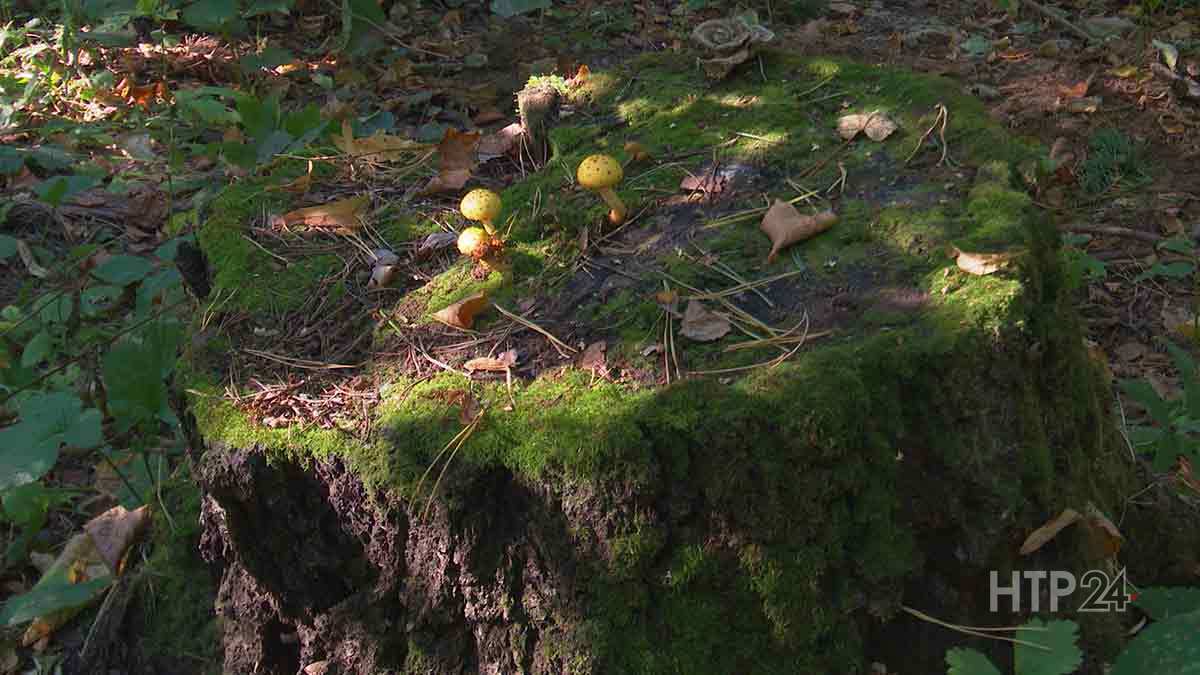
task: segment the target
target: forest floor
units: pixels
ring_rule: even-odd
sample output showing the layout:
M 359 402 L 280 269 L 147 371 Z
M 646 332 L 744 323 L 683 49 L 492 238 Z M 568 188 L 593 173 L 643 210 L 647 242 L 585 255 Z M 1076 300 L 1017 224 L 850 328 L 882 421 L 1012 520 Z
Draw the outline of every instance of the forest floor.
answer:
M 259 14 L 248 21 L 234 17 L 197 34 L 174 14 L 91 25 L 93 37 L 14 15 L 0 36 L 0 304 L 15 307 L 2 317 L 0 424 L 15 423 L 22 396 L 32 391 L 71 393 L 75 415 L 103 397 L 105 374 L 126 367 L 158 368 L 158 360 L 108 363 L 105 350 L 163 311 L 194 321 L 190 296 L 207 283 L 182 251 L 224 187 L 273 173 L 286 177 L 271 188 L 297 206 L 340 204 L 320 216 L 336 226 L 363 213 L 355 194 L 402 203 L 429 226 L 397 248 L 410 284 L 428 281 L 450 265 L 462 185 L 502 189 L 525 177 L 533 162 L 513 136 L 513 97 L 534 75 L 568 88 L 648 52 L 688 53 L 693 26 L 724 13 L 713 5 L 685 12 L 677 2 L 582 2 L 505 20 L 474 4 L 402 3 L 378 10 L 389 24 L 364 18 L 341 30 L 338 12 L 322 6 Z M 856 1 L 814 9 L 763 7 L 757 17 L 775 33 L 770 49 L 808 56 L 828 55 L 944 76 L 984 103 L 992 119 L 1047 149 L 1046 161 L 1019 168 L 1031 196 L 1061 230 L 1071 269 L 1082 278 L 1078 300 L 1091 350 L 1117 381 L 1137 382 L 1117 398 L 1123 424 L 1154 411 L 1154 400 L 1188 402 L 1200 374 L 1184 372 L 1166 345 L 1196 346 L 1200 208 L 1200 6 L 1146 10 L 1136 3 L 1080 1 L 1054 19 L 1026 7 L 1017 17 L 988 2 Z M 203 669 L 217 662 L 214 628 L 184 634 L 149 618 L 173 605 L 212 604 L 214 588 L 196 552 L 198 500 L 187 474 L 186 445 L 166 416 L 123 426 L 105 408 L 104 442 L 96 452 L 56 454 L 32 482 L 4 481 L 3 594 L 12 598 L 33 590 L 66 541 L 114 505 L 158 504 L 151 537 L 121 564 L 140 571 L 131 591 L 108 594 L 138 607 L 122 639 L 140 635 L 153 650 L 141 662 L 190 660 Z M 244 349 L 225 366 L 227 374 L 253 372 L 263 383 L 256 394 L 232 396 L 261 424 L 342 424 L 339 410 L 376 403 L 370 383 L 352 379 L 313 389 L 282 378 L 298 365 L 330 370 L 364 356 L 354 330 L 371 310 L 351 295 L 332 308 L 316 295 L 291 312 L 295 324 L 270 327 L 224 324 Z M 0 642 L 0 673 L 53 671 L 70 654 L 117 638 L 115 627 L 51 623 L 39 632 L 9 631 Z M 772 176 L 719 174 L 714 172 L 648 201 L 656 212 L 689 206 L 732 185 L 749 192 Z M 420 345 L 396 343 L 396 367 L 423 378 L 465 345 L 432 328 Z M 244 215 L 255 224 L 253 243 L 288 268 L 288 257 L 333 251 L 320 237 L 297 244 L 272 233 L 274 221 L 254 203 Z M 563 349 L 526 329 L 516 343 L 526 375 L 558 361 Z M 658 384 L 672 377 L 666 351 L 652 351 L 652 362 L 623 369 L 626 381 Z M 390 266 L 347 266 L 322 284 L 355 283 Z M 543 314 L 565 313 L 595 288 L 579 282 Z M 647 138 L 646 171 L 680 157 Z M 1159 472 L 1200 493 L 1185 459 Z M 411 314 L 465 297 L 458 291 L 436 292 Z M 613 243 L 585 227 L 579 249 Z M 1200 566 L 1193 559 L 1177 578 L 1200 584 Z M 600 350 L 589 357 L 598 372 L 616 364 Z M 955 152 L 954 143 L 931 132 L 930 147 Z M 282 221 L 313 224 L 313 216 L 291 210 Z M 332 155 L 306 151 L 321 136 Z M 281 169 L 287 159 L 307 160 L 305 170 Z M 362 142 L 376 132 L 391 140 L 369 147 Z M 369 256 L 376 239 L 358 239 Z M 600 273 L 596 287 L 619 273 Z

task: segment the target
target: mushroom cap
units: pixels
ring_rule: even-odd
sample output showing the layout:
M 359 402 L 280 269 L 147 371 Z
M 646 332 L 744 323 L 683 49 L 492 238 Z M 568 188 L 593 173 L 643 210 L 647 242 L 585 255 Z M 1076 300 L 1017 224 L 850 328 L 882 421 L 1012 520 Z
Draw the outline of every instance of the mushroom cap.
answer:
M 500 196 L 491 190 L 479 188 L 468 192 L 463 198 L 460 204 L 460 211 L 467 219 L 475 221 L 491 221 L 499 215 L 502 205 Z
M 581 186 L 587 189 L 592 190 L 611 188 L 620 182 L 623 177 L 623 170 L 620 163 L 610 155 L 596 154 L 586 157 L 580 164 L 577 171 L 577 179 Z
M 487 244 L 488 240 L 488 235 L 482 228 L 476 227 L 470 227 L 463 230 L 459 235 L 457 241 L 457 249 L 464 255 L 473 257 L 480 253 Z

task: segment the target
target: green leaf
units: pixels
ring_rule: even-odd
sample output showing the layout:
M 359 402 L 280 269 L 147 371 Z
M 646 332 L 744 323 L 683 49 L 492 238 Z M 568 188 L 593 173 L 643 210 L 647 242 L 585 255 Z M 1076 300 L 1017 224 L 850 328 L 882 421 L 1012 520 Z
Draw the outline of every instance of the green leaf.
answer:
M 13 488 L 3 492 L 2 499 L 4 517 L 20 528 L 20 533 L 9 545 L 5 553 L 5 565 L 18 564 L 26 558 L 29 544 L 45 525 L 50 508 L 54 505 L 66 500 L 68 495 L 65 491 L 48 489 L 39 481 Z
M 538 10 L 551 8 L 552 4 L 549 0 L 492 0 L 490 6 L 493 13 L 503 18 L 508 18 Z
M 1200 675 L 1200 612 L 1191 612 L 1151 624 L 1137 635 L 1117 658 L 1109 675 L 1143 675 L 1156 674 L 1185 675 Z
M 294 0 L 252 0 L 244 11 L 242 15 L 247 18 L 272 13 L 289 14 L 294 5 Z
M 265 164 L 269 162 L 279 153 L 287 149 L 293 142 L 293 137 L 285 131 L 281 129 L 272 132 L 264 139 L 259 142 L 256 148 L 256 161 L 260 164 Z
M 101 436 L 99 413 L 84 415 L 81 401 L 75 396 L 61 391 L 45 394 L 36 394 L 23 401 L 20 407 L 20 421 L 16 424 L 0 430 L 0 447 L 5 449 L 0 455 L 0 491 L 34 482 L 47 473 L 56 462 L 61 444 L 70 444 L 79 447 L 91 447 L 77 444 L 89 442 Z
M 0 174 L 10 175 L 18 173 L 25 164 L 24 154 L 17 149 L 6 146 L 0 146 Z
M 97 285 L 86 288 L 80 295 L 80 310 L 83 317 L 94 318 L 107 309 L 122 295 L 123 291 L 121 287 L 109 285 Z
M 177 321 L 161 320 L 150 324 L 136 334 L 127 336 L 116 342 L 105 355 L 103 361 L 103 375 L 107 390 L 110 411 L 121 428 L 127 429 L 141 422 L 157 419 L 168 420 L 173 418 L 168 404 L 167 391 L 164 379 L 174 367 L 178 347 L 182 340 L 182 327 Z
M 56 611 L 80 606 L 89 602 L 112 583 L 112 578 L 107 576 L 74 585 L 61 576 L 38 583 L 30 592 L 10 598 L 0 612 L 0 625 L 16 625 Z
M 1189 238 L 1180 236 L 1169 239 L 1163 241 L 1157 245 L 1158 248 L 1170 251 L 1184 255 L 1190 256 L 1194 253 L 1192 244 Z
M 272 97 L 262 101 L 250 94 L 239 93 L 236 97 L 237 112 L 247 134 L 256 144 L 266 138 L 276 129 L 280 115 L 278 98 Z
M 11 257 L 17 253 L 17 239 L 8 235 L 0 234 L 0 262 L 4 261 Z M 4 221 L 0 219 L 0 225 Z
M 1001 671 L 997 669 L 985 655 L 973 649 L 967 648 L 954 648 L 947 651 L 945 659 L 948 667 L 947 675 L 1001 675 Z
M 1170 407 L 1167 401 L 1162 400 L 1150 384 L 1143 380 L 1120 380 L 1119 385 L 1123 392 L 1147 410 L 1153 420 L 1166 427 L 1171 423 L 1170 414 Z
M 229 28 L 231 24 L 238 14 L 236 0 L 198 0 L 183 10 L 182 17 L 184 22 L 203 31 L 212 32 L 219 32 Z
M 1074 672 L 1082 662 L 1082 653 L 1077 644 L 1078 625 L 1073 621 L 1056 620 L 1044 623 L 1039 619 L 1034 618 L 1025 624 L 1026 627 L 1048 629 L 1044 631 L 1019 632 L 1019 636 L 1024 640 L 1048 647 L 1051 651 L 1046 651 L 1016 643 L 1014 650 L 1014 671 L 1020 675 L 1067 675 Z
M 81 175 L 72 175 L 70 176 L 58 176 L 42 182 L 34 187 L 34 191 L 41 200 L 53 206 L 60 206 L 67 198 L 97 185 L 100 181 L 94 177 Z
M 1192 587 L 1152 587 L 1145 588 L 1138 592 L 1134 604 L 1140 608 L 1155 621 L 1161 621 L 1176 616 L 1200 611 L 1200 588 Z
M 142 280 L 154 271 L 154 266 L 150 261 L 143 257 L 128 255 L 117 255 L 109 259 L 92 271 L 92 275 L 101 281 L 118 286 L 125 286 Z
M 176 96 L 176 101 L 179 106 L 205 123 L 216 126 L 234 125 L 239 119 L 238 115 L 219 100 L 205 96 L 182 96 L 180 91 Z
M 1191 274 L 1195 268 L 1194 263 L 1180 261 L 1169 263 L 1157 263 L 1133 279 L 1135 283 L 1140 282 L 1158 276 L 1176 279 L 1184 278 Z
M 49 357 L 53 349 L 53 338 L 47 330 L 41 330 L 25 345 L 22 355 L 21 363 L 23 367 L 29 368 L 33 368 Z

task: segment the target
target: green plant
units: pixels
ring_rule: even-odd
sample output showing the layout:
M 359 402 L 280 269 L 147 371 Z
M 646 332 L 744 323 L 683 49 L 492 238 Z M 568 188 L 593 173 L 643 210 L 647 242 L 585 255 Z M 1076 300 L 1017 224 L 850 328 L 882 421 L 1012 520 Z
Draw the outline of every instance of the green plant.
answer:
M 1119 182 L 1135 185 L 1144 183 L 1148 178 L 1144 168 L 1144 163 L 1131 139 L 1119 130 L 1110 127 L 1096 132 L 1089 141 L 1089 155 L 1083 165 L 1079 183 L 1087 193 L 1095 195 L 1107 191 Z
M 1106 263 L 1088 254 L 1081 246 L 1092 239 L 1091 235 L 1083 234 L 1070 234 L 1063 237 L 1063 245 L 1062 254 L 1067 278 L 1074 287 L 1086 283 L 1104 280 L 1107 275 L 1107 268 Z
M 1151 673 L 1170 673 L 1174 675 L 1200 675 L 1200 588 L 1180 587 L 1153 587 L 1143 589 L 1134 602 L 1152 622 L 1126 645 L 1108 671 L 1109 675 L 1145 675 Z M 1044 623 L 1035 617 L 1018 629 L 1018 641 L 1014 647 L 1014 675 L 1068 675 L 1080 667 L 1082 654 L 1076 643 L 1078 625 L 1073 621 L 1052 621 Z M 1001 675 L 1001 671 L 983 654 L 971 648 L 952 648 L 945 654 L 949 675 Z
M 1200 445 L 1200 377 L 1194 360 L 1186 351 L 1167 341 L 1166 346 L 1179 372 L 1182 383 L 1182 391 L 1179 397 L 1174 399 L 1163 398 L 1146 380 L 1122 380 L 1120 384 L 1121 390 L 1145 409 L 1154 425 L 1132 425 L 1128 432 L 1130 441 L 1138 450 L 1150 453 L 1155 470 L 1164 471 L 1170 469 L 1178 457 L 1183 456 L 1193 461 L 1200 461 L 1197 451 Z
M 36 296 L 24 307 L 9 306 L 0 311 L 0 418 L 11 422 L 0 431 L 0 503 L 3 517 L 19 533 L 5 552 L 5 566 L 23 563 L 32 540 L 45 524 L 50 509 L 73 499 L 76 493 L 46 484 L 46 477 L 64 454 L 76 461 L 94 461 L 109 466 L 124 486 L 116 496 L 128 508 L 140 505 L 164 471 L 169 456 L 159 448 L 178 446 L 179 424 L 168 403 L 167 380 L 171 375 L 183 336 L 183 323 L 170 314 L 186 300 L 178 272 L 168 263 L 173 246 L 160 248 L 156 261 L 129 255 L 113 255 L 94 267 L 86 263 L 100 252 L 95 245 L 77 248 L 68 257 L 59 278 L 90 267 L 85 278 Z M 29 592 L 10 598 L 0 610 L 0 626 L 21 623 L 51 611 L 81 606 L 113 580 L 108 576 L 79 584 L 52 570 Z M 0 258 L 11 254 L 6 240 L 0 240 Z
M 300 110 L 286 113 L 281 110 L 278 98 L 272 97 L 264 101 L 248 94 L 236 93 L 236 114 L 245 132 L 245 142 L 225 142 L 218 145 L 219 152 L 230 162 L 243 168 L 250 169 L 270 163 L 279 153 L 294 153 L 300 151 L 324 132 L 329 124 L 321 118 L 320 109 L 313 103 Z M 217 114 L 216 107 L 206 104 L 205 114 Z M 199 98 L 189 104 L 195 106 Z
M 1017 630 L 1018 641 L 1014 644 L 1014 675 L 1067 675 L 1074 672 L 1082 660 L 1082 653 L 1076 645 L 1078 626 L 1075 622 L 1058 620 L 1045 622 L 1034 617 Z M 946 653 L 948 675 L 997 675 L 1001 673 L 983 653 L 970 648 L 953 648 Z

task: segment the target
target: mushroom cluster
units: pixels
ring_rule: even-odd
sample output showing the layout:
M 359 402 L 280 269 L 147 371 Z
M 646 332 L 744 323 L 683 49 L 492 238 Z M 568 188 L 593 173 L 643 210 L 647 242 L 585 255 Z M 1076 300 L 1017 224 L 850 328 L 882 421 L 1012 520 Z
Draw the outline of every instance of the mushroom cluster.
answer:
M 466 219 L 480 223 L 483 227 L 467 227 L 458 235 L 457 246 L 460 253 L 476 261 L 486 270 L 499 270 L 503 267 L 504 253 L 504 241 L 496 232 L 493 222 L 501 211 L 502 203 L 500 196 L 491 190 L 483 189 L 476 189 L 469 192 L 460 202 L 460 211 Z

